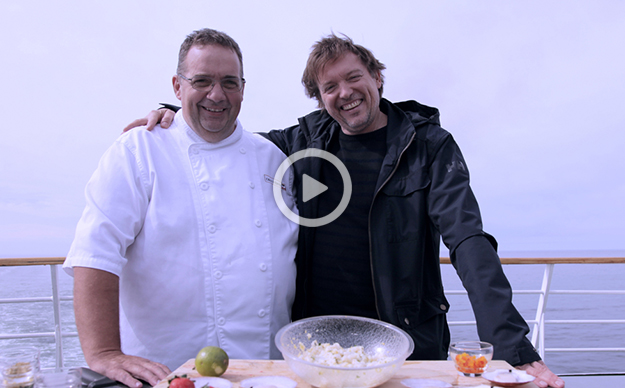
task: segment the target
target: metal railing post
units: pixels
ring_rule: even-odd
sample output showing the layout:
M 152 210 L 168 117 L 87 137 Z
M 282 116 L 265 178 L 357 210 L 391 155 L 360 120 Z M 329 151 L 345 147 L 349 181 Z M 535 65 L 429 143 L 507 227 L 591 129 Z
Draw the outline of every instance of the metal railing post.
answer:
M 545 315 L 548 297 L 550 289 L 553 272 L 555 264 L 546 264 L 543 276 L 536 313 L 535 322 L 533 326 L 534 328 L 531 341 L 538 351 L 540 356 L 544 359 L 545 351 Z
M 55 342 L 56 364 L 55 366 L 56 372 L 60 372 L 63 367 L 63 347 L 62 328 L 60 310 L 60 303 L 58 279 L 57 275 L 58 273 L 58 265 L 50 265 L 52 288 L 52 298 L 54 314 L 55 334 Z

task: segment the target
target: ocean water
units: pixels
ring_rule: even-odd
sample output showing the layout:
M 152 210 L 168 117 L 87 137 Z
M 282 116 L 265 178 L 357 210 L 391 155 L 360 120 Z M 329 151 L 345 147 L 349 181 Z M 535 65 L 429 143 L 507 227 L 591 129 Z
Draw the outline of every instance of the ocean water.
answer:
M 625 295 L 550 295 L 548 302 L 546 319 L 554 320 L 573 319 L 625 319 Z M 577 289 L 600 290 L 614 290 L 625 289 L 625 264 L 560 264 L 555 266 L 551 290 L 572 290 Z M 545 333 L 546 348 L 585 347 L 625 347 L 625 324 L 567 324 L 563 325 L 547 325 Z M 49 302 L 0 304 L 0 334 L 8 334 L 50 332 L 54 331 L 53 304 Z M 546 353 L 545 362 L 555 373 L 596 373 L 625 372 L 625 352 L 595 352 L 591 353 Z M 0 299 L 23 297 L 42 297 L 51 295 L 50 266 L 33 266 L 29 267 L 0 267 Z M 545 265 L 505 265 L 504 270 L 515 290 L 539 290 Z M 39 347 L 42 352 L 42 368 L 54 368 L 54 338 L 35 338 L 31 339 L 0 339 L 0 350 L 19 345 L 30 345 Z M 64 367 L 86 366 L 77 336 L 63 339 Z M 449 320 L 474 320 L 467 296 L 461 295 L 450 295 Z M 515 294 L 514 304 L 526 319 L 534 319 L 538 295 Z M 71 301 L 61 302 L 62 332 L 76 332 Z M 451 326 L 452 340 L 467 340 L 478 339 L 475 326 Z M 461 290 L 462 286 L 451 265 L 443 265 L 442 270 L 446 290 Z M 70 297 L 72 293 L 72 279 L 59 268 L 60 295 Z

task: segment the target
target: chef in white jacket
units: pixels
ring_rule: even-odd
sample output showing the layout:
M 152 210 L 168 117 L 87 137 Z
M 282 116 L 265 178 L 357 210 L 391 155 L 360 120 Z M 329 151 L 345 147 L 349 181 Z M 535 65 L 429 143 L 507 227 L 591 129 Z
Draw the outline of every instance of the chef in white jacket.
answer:
M 273 340 L 278 329 L 290 321 L 290 310 L 295 290 L 295 257 L 298 227 L 281 213 L 273 197 L 274 176 L 285 155 L 270 142 L 243 129 L 238 119 L 245 84 L 240 49 L 234 40 L 221 32 L 205 29 L 190 34 L 181 46 L 177 73 L 173 78 L 174 90 L 182 105 L 170 129 L 138 130 L 125 133 L 107 150 L 86 188 L 86 207 L 78 224 L 74 241 L 63 268 L 74 277 L 74 302 L 77 328 L 86 361 L 91 368 L 129 386 L 140 386 L 139 378 L 153 385 L 187 360 L 194 357 L 202 347 L 212 345 L 222 347 L 231 358 L 267 359 L 280 357 Z M 292 178 L 288 175 L 282 179 L 283 200 L 295 211 Z

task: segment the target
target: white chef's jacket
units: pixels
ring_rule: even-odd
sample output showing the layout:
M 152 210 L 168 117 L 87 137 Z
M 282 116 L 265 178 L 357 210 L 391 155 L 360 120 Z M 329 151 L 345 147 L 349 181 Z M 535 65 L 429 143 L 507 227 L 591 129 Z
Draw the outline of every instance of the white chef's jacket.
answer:
M 279 165 L 286 157 L 275 145 L 262 137 L 243 130 L 238 120 L 234 134 L 216 144 L 205 142 L 186 124 L 180 110 L 170 129 L 134 130 L 123 134 L 105 153 L 86 188 L 86 207 L 78 224 L 74 241 L 63 267 L 72 276 L 74 266 L 97 268 L 120 276 L 120 322 L 122 349 L 126 354 L 144 357 L 164 364 L 173 370 L 195 355 L 203 346 L 216 345 L 224 349 L 231 358 L 258 359 L 281 358 L 274 344 L 275 333 L 290 320 L 290 312 L 295 290 L 295 257 L 298 227 L 280 212 L 273 196 L 273 177 Z M 284 175 L 282 193 L 287 205 L 296 211 L 291 175 Z

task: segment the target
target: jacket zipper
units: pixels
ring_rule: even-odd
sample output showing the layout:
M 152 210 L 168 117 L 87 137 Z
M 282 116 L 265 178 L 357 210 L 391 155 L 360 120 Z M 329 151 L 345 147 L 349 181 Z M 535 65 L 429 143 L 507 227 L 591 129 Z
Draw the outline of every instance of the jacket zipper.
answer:
M 376 310 L 379 320 L 382 320 L 378 303 L 378 296 L 375 284 L 375 277 L 373 265 L 372 245 L 371 222 L 371 213 L 373 205 L 377 196 L 381 190 L 393 176 L 397 169 L 399 165 L 401 159 L 403 155 L 407 149 L 412 143 L 417 133 L 413 133 L 411 138 L 406 146 L 401 152 L 398 157 L 395 165 L 388 177 L 374 194 L 369 212 L 368 221 L 369 246 L 370 260 L 370 266 L 372 278 L 372 284 L 374 293 L 375 305 Z

